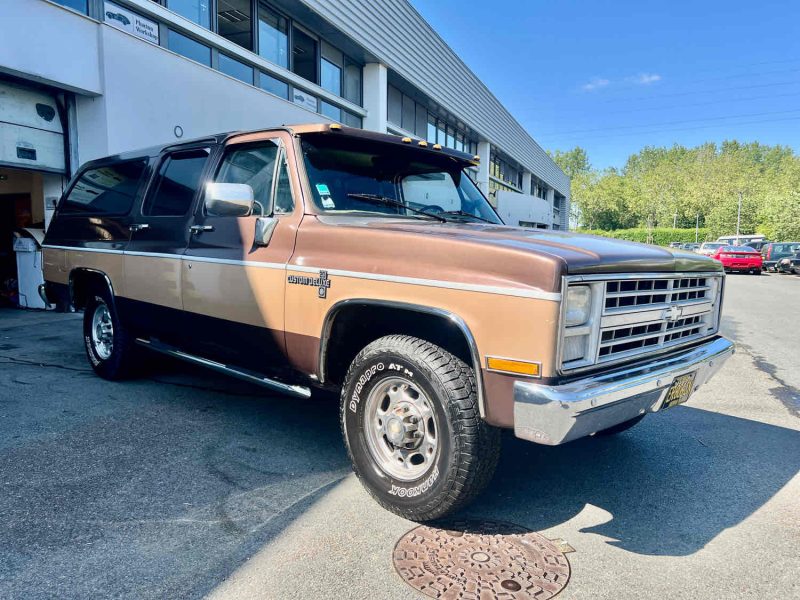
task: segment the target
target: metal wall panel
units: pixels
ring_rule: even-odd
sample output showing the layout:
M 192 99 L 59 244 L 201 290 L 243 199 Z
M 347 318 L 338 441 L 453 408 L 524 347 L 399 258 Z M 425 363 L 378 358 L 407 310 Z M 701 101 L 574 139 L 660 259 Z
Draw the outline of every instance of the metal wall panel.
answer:
M 387 66 L 430 97 L 559 192 L 569 197 L 569 179 L 481 81 L 464 63 L 436 32 L 406 0 L 301 0 L 305 5 L 361 44 Z

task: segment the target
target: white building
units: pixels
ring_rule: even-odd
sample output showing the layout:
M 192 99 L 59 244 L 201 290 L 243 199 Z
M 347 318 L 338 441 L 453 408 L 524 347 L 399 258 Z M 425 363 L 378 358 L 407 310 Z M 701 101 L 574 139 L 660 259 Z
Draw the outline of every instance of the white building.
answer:
M 503 215 L 512 224 L 567 229 L 569 180 L 541 148 L 406 0 L 0 0 L 0 19 L 4 26 L 0 39 L 0 263 L 8 263 L 11 229 L 46 222 L 67 180 L 81 163 L 104 155 L 223 131 L 262 128 L 283 124 L 334 120 L 349 125 L 426 139 L 479 155 L 483 160 L 472 176 L 496 204 L 516 206 L 527 218 Z

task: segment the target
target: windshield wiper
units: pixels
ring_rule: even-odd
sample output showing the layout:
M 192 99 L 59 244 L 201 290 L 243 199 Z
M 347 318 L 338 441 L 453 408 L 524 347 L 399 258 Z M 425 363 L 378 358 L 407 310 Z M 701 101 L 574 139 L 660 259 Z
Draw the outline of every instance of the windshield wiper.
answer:
M 414 208 L 401 201 L 381 195 L 365 193 L 348 193 L 347 197 L 386 206 L 393 206 L 406 209 L 418 214 L 424 215 L 435 219 L 443 223 L 447 223 L 447 219 L 436 214 L 430 213 L 426 211 Z
M 437 214 L 444 215 L 453 215 L 466 217 L 476 219 L 487 223 L 494 224 L 498 224 L 495 222 L 480 216 L 460 210 L 451 210 L 449 211 L 445 211 Z

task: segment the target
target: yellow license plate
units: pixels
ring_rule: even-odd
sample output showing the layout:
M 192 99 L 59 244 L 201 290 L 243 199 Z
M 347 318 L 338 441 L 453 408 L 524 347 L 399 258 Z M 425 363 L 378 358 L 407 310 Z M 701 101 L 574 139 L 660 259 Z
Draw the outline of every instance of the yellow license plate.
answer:
M 686 402 L 694 389 L 694 383 L 696 375 L 696 371 L 691 373 L 685 374 L 678 377 L 674 380 L 666 395 L 662 408 L 669 408 Z

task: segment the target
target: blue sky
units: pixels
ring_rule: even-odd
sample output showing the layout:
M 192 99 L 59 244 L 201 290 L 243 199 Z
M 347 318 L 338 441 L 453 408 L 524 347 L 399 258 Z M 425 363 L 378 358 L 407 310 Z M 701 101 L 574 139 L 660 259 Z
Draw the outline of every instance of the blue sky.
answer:
M 800 0 L 653 1 L 479 0 L 412 0 L 413 4 L 544 148 L 565 150 L 580 145 L 586 149 L 595 167 L 622 166 L 629 155 L 648 145 L 697 144 L 728 139 L 788 145 L 800 153 Z

